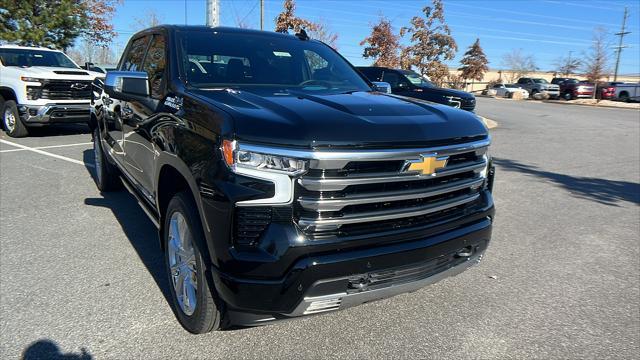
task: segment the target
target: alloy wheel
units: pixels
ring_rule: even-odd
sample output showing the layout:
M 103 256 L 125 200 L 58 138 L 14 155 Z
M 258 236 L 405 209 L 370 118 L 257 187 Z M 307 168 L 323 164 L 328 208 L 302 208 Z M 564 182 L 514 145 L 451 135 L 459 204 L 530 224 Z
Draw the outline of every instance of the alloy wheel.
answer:
M 13 111 L 9 108 L 6 108 L 4 112 L 4 121 L 5 129 L 9 132 L 13 132 L 15 129 L 17 120 Z
M 180 212 L 176 212 L 171 216 L 169 228 L 168 253 L 169 268 L 171 275 L 172 283 L 178 303 L 182 312 L 189 316 L 193 314 L 197 305 L 197 271 L 195 255 L 192 239 L 192 234 L 184 217 Z

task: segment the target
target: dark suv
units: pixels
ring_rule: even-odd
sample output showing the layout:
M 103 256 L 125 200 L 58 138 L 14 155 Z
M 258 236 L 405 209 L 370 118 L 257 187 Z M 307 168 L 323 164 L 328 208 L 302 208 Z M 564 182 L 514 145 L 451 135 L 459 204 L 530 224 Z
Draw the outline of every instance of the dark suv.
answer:
M 444 106 L 378 93 L 348 62 L 328 46 L 306 37 L 239 29 L 177 26 L 158 26 L 133 35 L 115 72 L 107 72 L 103 92 L 96 98 L 93 115 L 96 182 L 101 191 L 111 190 L 124 183 L 157 227 L 177 318 L 188 331 L 200 333 L 234 324 L 255 325 L 293 317 L 328 312 L 414 290 L 464 270 L 479 261 L 490 240 L 494 213 L 491 191 L 494 171 L 487 153 L 490 140 L 487 130 L 475 114 Z
M 357 69 L 371 81 L 380 81 L 389 83 L 393 94 L 415 98 L 443 104 L 473 112 L 476 104 L 475 96 L 467 92 L 451 89 L 440 88 L 413 71 L 409 70 L 394 69 L 382 67 L 357 67 Z

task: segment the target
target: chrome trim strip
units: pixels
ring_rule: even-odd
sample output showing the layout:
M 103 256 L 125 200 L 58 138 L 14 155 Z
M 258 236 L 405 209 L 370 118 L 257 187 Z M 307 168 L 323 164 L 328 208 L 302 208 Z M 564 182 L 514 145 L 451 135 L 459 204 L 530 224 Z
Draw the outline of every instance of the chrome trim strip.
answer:
M 236 202 L 236 206 L 255 206 L 282 205 L 291 204 L 293 200 L 294 187 L 293 179 L 288 175 L 284 173 L 279 173 L 271 171 L 264 171 L 242 167 L 235 167 L 235 173 L 246 176 L 272 182 L 275 186 L 274 197 L 250 200 Z
M 407 191 L 399 191 L 364 193 L 362 194 L 352 195 L 334 199 L 322 199 L 305 197 L 301 197 L 297 200 L 303 208 L 320 212 L 327 211 L 338 211 L 346 206 L 353 205 L 383 202 L 395 201 L 429 197 L 443 194 L 476 186 L 480 186 L 485 180 L 484 178 L 477 178 L 469 180 L 464 180 L 435 187 L 429 188 L 429 190 L 422 189 Z
M 432 213 L 471 202 L 479 198 L 481 194 L 476 194 L 460 196 L 451 200 L 439 202 L 435 205 L 430 205 L 415 207 L 412 211 L 406 208 L 383 211 L 376 211 L 364 212 L 356 214 L 333 218 L 320 219 L 302 218 L 298 219 L 298 224 L 303 230 L 307 230 L 312 227 L 317 231 L 335 230 L 341 226 L 347 224 L 370 222 L 380 221 L 424 215 Z
M 484 158 L 482 161 L 472 163 L 471 165 L 460 166 L 445 168 L 438 171 L 433 175 L 426 175 L 407 173 L 407 175 L 399 175 L 395 174 L 390 176 L 391 173 L 377 174 L 368 174 L 367 176 L 357 177 L 331 178 L 302 178 L 297 180 L 299 184 L 308 190 L 315 191 L 339 191 L 344 189 L 348 186 L 353 185 L 381 183 L 423 180 L 429 179 L 471 171 L 475 171 L 486 167 L 487 162 Z
M 306 314 L 313 303 L 324 302 L 331 302 L 340 304 L 339 308 L 328 308 L 323 311 L 340 310 L 359 305 L 366 302 L 387 298 L 404 293 L 415 291 L 444 279 L 450 277 L 460 274 L 481 261 L 484 252 L 480 252 L 472 256 L 466 261 L 441 272 L 420 280 L 397 284 L 382 288 L 352 293 L 340 293 L 328 295 L 312 297 L 304 297 L 292 313 L 286 314 L 289 316 L 301 316 Z
M 399 149 L 359 150 L 345 150 L 329 151 L 323 150 L 319 151 L 294 149 L 288 148 L 238 143 L 239 150 L 297 158 L 310 160 L 310 169 L 341 169 L 348 163 L 352 161 L 376 161 L 420 159 L 420 156 L 426 154 L 449 155 L 476 150 L 490 146 L 491 138 L 486 139 L 468 143 L 428 148 Z

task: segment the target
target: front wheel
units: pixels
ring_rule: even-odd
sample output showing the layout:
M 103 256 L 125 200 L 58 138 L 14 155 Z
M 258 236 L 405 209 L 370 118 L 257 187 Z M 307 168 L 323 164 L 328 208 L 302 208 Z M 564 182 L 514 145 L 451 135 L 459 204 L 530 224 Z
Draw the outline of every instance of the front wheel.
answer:
M 101 192 L 106 192 L 118 189 L 121 184 L 119 177 L 118 170 L 115 165 L 109 163 L 105 156 L 100 139 L 101 139 L 99 127 L 95 127 L 93 135 L 93 151 L 94 155 L 95 177 L 96 185 Z
M 24 137 L 28 135 L 28 131 L 26 127 L 22 122 L 19 115 L 16 102 L 12 100 L 3 101 L 2 112 L 2 124 L 7 134 L 11 137 L 17 138 Z
M 167 269 L 174 311 L 181 325 L 188 331 L 195 334 L 199 334 L 223 328 L 222 324 L 223 311 L 221 311 L 222 306 L 217 305 L 207 279 L 205 262 L 197 244 L 204 244 L 204 236 L 196 205 L 189 193 L 182 192 L 177 194 L 171 199 L 166 212 L 164 228 L 165 262 Z

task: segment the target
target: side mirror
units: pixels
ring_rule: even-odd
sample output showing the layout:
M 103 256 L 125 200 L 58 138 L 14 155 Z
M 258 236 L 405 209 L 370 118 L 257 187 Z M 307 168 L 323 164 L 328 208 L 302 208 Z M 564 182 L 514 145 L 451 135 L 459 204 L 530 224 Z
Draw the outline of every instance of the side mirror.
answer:
M 151 96 L 150 95 L 148 76 L 146 72 L 120 71 L 110 71 L 106 73 L 105 84 L 105 92 L 112 98 L 125 101 L 138 99 Z
M 94 63 L 90 62 L 85 62 L 84 67 L 85 70 L 90 70 L 94 65 Z
M 392 93 L 390 84 L 386 82 L 372 82 L 375 90 L 384 93 Z

